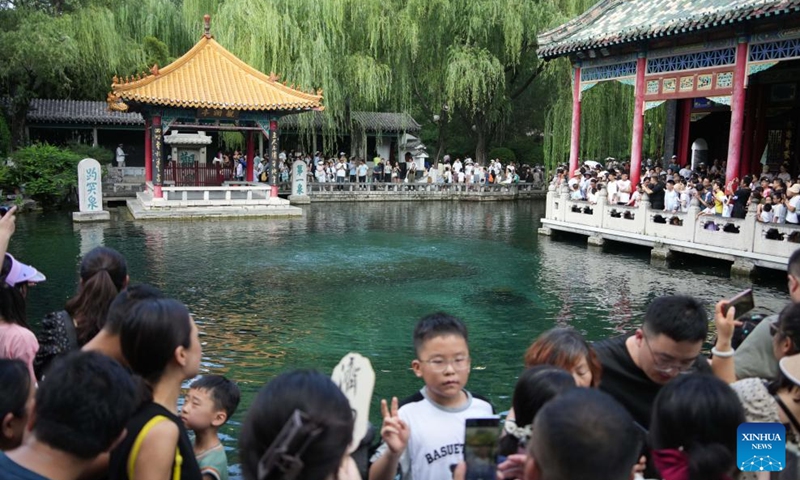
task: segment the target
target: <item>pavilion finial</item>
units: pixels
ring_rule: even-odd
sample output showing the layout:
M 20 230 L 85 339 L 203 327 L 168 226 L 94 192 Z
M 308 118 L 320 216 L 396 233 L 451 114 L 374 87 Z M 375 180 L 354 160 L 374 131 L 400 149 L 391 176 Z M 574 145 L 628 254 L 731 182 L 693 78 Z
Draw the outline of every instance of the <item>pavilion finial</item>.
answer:
M 204 15 L 204 36 L 208 38 L 211 38 L 210 27 L 211 17 L 209 14 L 205 14 L 207 15 Z

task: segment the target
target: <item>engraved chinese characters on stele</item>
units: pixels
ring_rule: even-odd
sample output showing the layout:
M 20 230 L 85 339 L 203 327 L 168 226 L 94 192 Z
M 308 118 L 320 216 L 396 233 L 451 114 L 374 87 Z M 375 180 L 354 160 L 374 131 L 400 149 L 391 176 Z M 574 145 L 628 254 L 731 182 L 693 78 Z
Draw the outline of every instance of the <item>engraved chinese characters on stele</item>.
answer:
M 361 441 L 367 432 L 371 397 L 373 392 L 375 380 L 375 374 L 369 359 L 357 353 L 350 352 L 344 357 L 335 368 L 332 375 L 332 380 L 340 389 L 349 401 L 355 418 L 352 442 L 348 450 L 351 453 L 357 449 Z
M 293 163 L 292 170 L 292 195 L 299 196 L 307 195 L 307 177 L 306 164 L 301 160 L 297 160 Z
M 81 161 L 78 165 L 78 188 L 80 212 L 97 212 L 102 210 L 102 172 L 100 164 L 95 159 L 87 158 Z

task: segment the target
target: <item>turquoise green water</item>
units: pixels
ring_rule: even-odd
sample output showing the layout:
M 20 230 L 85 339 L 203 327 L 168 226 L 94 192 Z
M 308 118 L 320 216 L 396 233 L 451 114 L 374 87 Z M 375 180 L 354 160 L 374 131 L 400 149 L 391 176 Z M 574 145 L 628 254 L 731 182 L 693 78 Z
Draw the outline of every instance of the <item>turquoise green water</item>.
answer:
M 744 285 L 719 276 L 724 267 L 705 264 L 669 270 L 649 266 L 649 252 L 624 246 L 604 252 L 586 247 L 585 241 L 553 241 L 535 234 L 545 205 L 541 202 L 495 203 L 428 203 L 316 204 L 307 208 L 302 219 L 163 222 L 135 222 L 116 212 L 109 224 L 73 225 L 67 213 L 21 216 L 10 252 L 43 271 L 49 280 L 31 292 L 29 317 L 35 325 L 45 312 L 60 309 L 76 287 L 80 255 L 100 243 L 117 249 L 128 258 L 132 282 L 150 282 L 187 304 L 198 322 L 204 349 L 202 371 L 227 375 L 239 382 L 244 394 L 240 409 L 223 431 L 225 442 L 235 464 L 235 438 L 242 419 L 257 389 L 280 371 L 303 366 L 329 372 L 348 351 L 357 351 L 370 358 L 377 373 L 372 419 L 377 420 L 376 404 L 381 397 L 410 395 L 421 386 L 408 367 L 412 359 L 411 334 L 415 321 L 422 315 L 443 309 L 464 319 L 469 326 L 473 368 L 468 387 L 489 397 L 500 410 L 507 408 L 525 348 L 539 333 L 556 325 L 572 325 L 594 340 L 634 328 L 651 298 L 666 293 L 690 293 L 705 300 L 710 308 L 716 300 L 736 294 Z M 780 280 L 754 286 L 759 311 L 777 312 L 788 297 Z

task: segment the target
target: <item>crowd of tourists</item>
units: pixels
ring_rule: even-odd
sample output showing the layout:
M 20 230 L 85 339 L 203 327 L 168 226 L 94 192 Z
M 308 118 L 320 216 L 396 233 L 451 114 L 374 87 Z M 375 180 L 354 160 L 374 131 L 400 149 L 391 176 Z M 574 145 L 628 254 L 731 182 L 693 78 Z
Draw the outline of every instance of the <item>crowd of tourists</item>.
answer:
M 779 223 L 800 224 L 798 213 L 800 206 L 800 177 L 792 177 L 788 172 L 788 165 L 782 163 L 775 172 L 769 165 L 763 165 L 762 170 L 758 175 L 747 175 L 742 178 L 725 179 L 725 163 L 716 160 L 708 166 L 701 162 L 694 171 L 688 166 L 677 166 L 677 157 L 673 156 L 670 164 L 663 168 L 659 165 L 644 168 L 639 185 L 632 185 L 628 175 L 629 165 L 610 162 L 604 166 L 596 162 L 589 162 L 569 175 L 565 166 L 558 169 L 551 183 L 559 188 L 566 184 L 571 199 L 597 203 L 604 186 L 608 204 L 637 206 L 646 193 L 651 208 L 669 213 L 688 212 L 693 200 L 697 199 L 701 215 L 714 215 L 726 218 L 744 218 L 750 205 L 756 204 L 756 220 L 765 223 Z
M 319 480 L 388 479 L 441 480 L 471 478 L 465 458 L 465 419 L 488 417 L 498 408 L 511 408 L 498 441 L 500 461 L 492 475 L 498 479 L 555 480 L 598 479 L 729 480 L 737 476 L 736 454 L 737 428 L 744 421 L 786 424 L 788 457 L 795 460 L 800 434 L 800 250 L 791 257 L 788 267 L 789 304 L 779 315 L 762 320 L 744 339 L 735 309 L 722 299 L 714 308 L 717 339 L 710 358 L 701 350 L 710 330 L 706 306 L 690 296 L 662 296 L 651 301 L 638 328 L 627 334 L 589 343 L 573 328 L 556 328 L 542 333 L 520 357 L 520 374 L 508 405 L 494 405 L 467 388 L 472 363 L 466 322 L 445 313 L 430 314 L 417 321 L 409 346 L 411 369 L 420 380 L 420 389 L 400 402 L 397 397 L 381 401 L 380 440 L 367 464 L 358 464 L 346 449 L 353 439 L 354 413 L 346 397 L 329 377 L 312 371 L 286 371 L 262 387 L 242 420 L 238 448 L 242 474 L 246 480 L 293 479 Z M 6 253 L 15 225 L 14 209 L 0 219 L 0 392 L 0 479 L 26 480 L 96 478 L 123 479 L 227 479 L 227 458 L 217 433 L 239 407 L 240 395 L 235 379 L 203 374 L 183 392 L 183 383 L 198 376 L 202 352 L 198 330 L 187 307 L 151 286 L 130 284 L 125 258 L 113 249 L 97 247 L 82 258 L 78 290 L 61 311 L 46 316 L 38 336 L 31 331 L 26 317 L 26 301 L 36 301 L 33 285 L 46 280 L 44 274 Z M 777 479 L 800 479 L 797 462 L 792 459 Z M 747 480 L 757 477 L 747 472 L 738 477 Z
M 280 151 L 276 165 L 279 185 L 289 185 L 292 163 L 300 159 L 307 167 L 307 182 L 312 183 L 355 183 L 359 184 L 376 183 L 422 183 L 474 185 L 531 183 L 538 187 L 543 186 L 544 174 L 542 168 L 514 162 L 503 163 L 499 158 L 491 159 L 486 166 L 480 165 L 468 157 L 452 159 L 450 155 L 445 155 L 441 161 L 434 165 L 426 158 L 415 158 L 410 153 L 405 156 L 403 162 L 390 160 L 376 154 L 371 160 L 354 156 L 349 157 L 343 151 L 336 155 L 323 153 L 318 151 L 312 154 L 296 151 Z M 218 152 L 212 163 L 221 167 L 226 180 L 245 181 L 247 171 L 246 157 L 236 150 L 230 154 Z M 254 180 L 260 182 L 270 182 L 271 169 L 267 157 L 254 156 Z

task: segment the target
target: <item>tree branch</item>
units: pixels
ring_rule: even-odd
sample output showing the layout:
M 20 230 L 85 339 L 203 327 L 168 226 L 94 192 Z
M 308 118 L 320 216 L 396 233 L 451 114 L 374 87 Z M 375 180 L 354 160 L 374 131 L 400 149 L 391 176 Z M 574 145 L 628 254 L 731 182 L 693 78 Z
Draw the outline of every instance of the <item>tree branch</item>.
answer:
M 420 105 L 424 111 L 427 116 L 429 120 L 433 120 L 434 114 L 432 110 L 420 93 L 418 88 L 416 76 L 412 75 L 412 85 L 414 93 L 420 103 Z
M 531 75 L 525 82 L 525 83 L 518 88 L 515 92 L 510 95 L 510 100 L 515 100 L 528 88 L 535 78 L 539 76 L 546 66 L 548 64 L 542 60 L 537 67 Z

